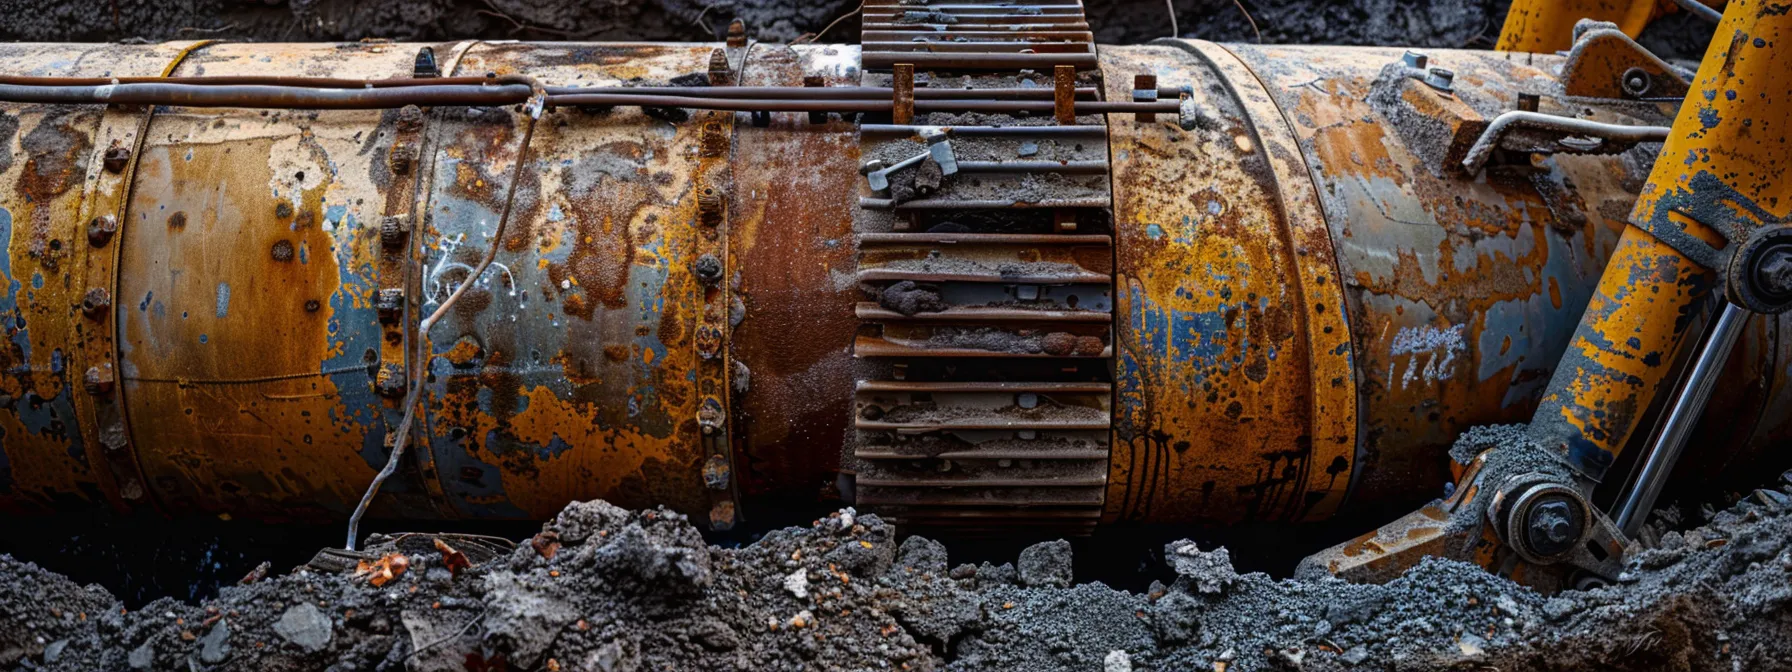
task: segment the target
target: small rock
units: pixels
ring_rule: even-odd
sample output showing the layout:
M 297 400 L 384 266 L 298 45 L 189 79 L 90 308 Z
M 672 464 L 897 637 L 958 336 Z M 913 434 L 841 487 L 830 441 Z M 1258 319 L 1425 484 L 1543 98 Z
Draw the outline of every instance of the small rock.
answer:
M 1486 641 L 1482 638 L 1473 634 L 1464 634 L 1457 642 L 1458 648 L 1463 655 L 1472 658 L 1477 658 L 1483 655 L 1485 651 Z
M 1352 647 L 1341 655 L 1340 660 L 1351 665 L 1358 665 L 1365 661 L 1369 656 L 1369 651 L 1362 645 L 1357 645 Z
M 51 643 L 46 647 L 42 655 L 43 661 L 47 664 L 52 664 L 58 661 L 69 642 L 66 638 Z
M 128 662 L 131 667 L 135 669 L 149 669 L 154 661 L 154 649 L 151 641 L 146 641 L 131 652 L 128 656 Z
M 216 664 L 222 662 L 228 655 L 230 651 L 228 640 L 230 634 L 227 622 L 220 619 L 200 640 L 201 648 L 200 659 L 207 664 Z
M 1132 665 L 1128 653 L 1123 650 L 1112 650 L 1106 655 L 1103 665 L 1103 672 L 1132 672 Z
M 275 632 L 287 641 L 293 643 L 308 652 L 318 652 L 326 648 L 330 642 L 333 634 L 333 624 L 313 603 L 305 602 L 288 608 L 274 626 Z
M 1021 144 L 1018 152 L 1018 156 L 1023 157 L 1029 157 L 1038 154 L 1038 144 L 1032 141 L 1028 141 Z
M 783 586 L 786 590 L 799 599 L 806 599 L 809 595 L 809 582 L 806 575 L 808 570 L 799 567 L 796 571 L 785 577 L 783 582 Z
M 1565 618 L 1575 610 L 1574 604 L 1570 600 L 1559 598 L 1552 598 L 1545 602 L 1543 606 L 1543 611 L 1546 618 L 1551 621 L 1559 621 Z
M 1019 557 L 1018 575 L 1022 583 L 1030 587 L 1049 587 L 1066 588 L 1070 586 L 1073 580 L 1072 546 L 1066 541 L 1061 539 L 1053 541 L 1035 544 L 1023 550 Z
M 1201 593 L 1221 593 L 1239 578 L 1230 562 L 1228 550 L 1222 547 L 1210 552 L 1203 552 L 1191 541 L 1183 540 L 1166 545 L 1166 556 L 1176 573 Z

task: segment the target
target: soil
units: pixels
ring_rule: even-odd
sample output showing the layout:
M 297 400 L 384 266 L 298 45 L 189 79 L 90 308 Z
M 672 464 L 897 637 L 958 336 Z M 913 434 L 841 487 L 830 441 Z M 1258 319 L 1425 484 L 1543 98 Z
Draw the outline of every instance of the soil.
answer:
M 131 611 L 97 585 L 84 587 L 28 563 L 0 555 L 0 668 L 22 670 L 578 670 L 1188 670 L 1617 669 L 1622 670 L 1787 669 L 1792 618 L 1792 484 L 1718 511 L 1700 527 L 1661 533 L 1658 547 L 1635 554 L 1618 584 L 1545 596 L 1471 565 L 1433 558 L 1386 585 L 1354 585 L 1335 579 L 1299 580 L 1236 572 L 1226 550 L 1180 540 L 1166 545 L 1164 580 L 1139 593 L 1072 581 L 1075 556 L 1063 540 L 1037 544 L 1020 552 L 1017 564 L 952 565 L 945 546 L 916 535 L 900 540 L 880 518 L 846 509 L 736 549 L 709 547 L 685 517 L 663 510 L 630 512 L 602 502 L 575 503 L 542 527 L 541 534 L 470 568 L 449 567 L 451 555 L 418 539 L 374 549 L 373 558 L 407 566 L 376 587 L 377 572 L 307 568 L 230 587 L 202 603 L 165 598 Z

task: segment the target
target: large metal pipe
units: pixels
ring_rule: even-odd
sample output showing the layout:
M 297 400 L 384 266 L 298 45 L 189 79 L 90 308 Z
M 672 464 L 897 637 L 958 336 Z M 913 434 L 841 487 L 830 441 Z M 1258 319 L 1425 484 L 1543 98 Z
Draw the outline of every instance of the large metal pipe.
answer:
M 767 498 L 851 497 L 855 465 L 840 459 L 855 434 L 899 425 L 862 417 L 859 398 L 988 400 L 1008 389 L 992 382 L 928 388 L 894 379 L 855 385 L 855 353 L 893 378 L 904 358 L 868 356 L 875 349 L 959 317 L 991 324 L 1047 322 L 1116 358 L 1075 370 L 1100 381 L 1056 380 L 1010 397 L 1108 415 L 1063 425 L 1113 446 L 1092 458 L 1094 503 L 1108 521 L 1316 520 L 1346 508 L 1427 499 L 1448 477 L 1443 448 L 1467 425 L 1528 419 L 1612 251 L 1652 155 L 1552 156 L 1462 177 L 1455 154 L 1520 94 L 1548 88 L 1557 56 L 1521 64 L 1474 51 L 1431 54 L 1458 75 L 1449 96 L 1388 68 L 1400 50 L 1232 46 L 1180 42 L 1100 50 L 1101 116 L 1085 115 L 1072 127 L 943 116 L 971 181 L 1058 164 L 1030 193 L 985 193 L 966 203 L 1069 203 L 1110 214 L 1049 245 L 1010 232 L 972 240 L 948 226 L 920 238 L 855 236 L 855 217 L 957 217 L 860 210 L 865 138 L 901 142 L 915 127 L 809 120 L 810 104 L 753 124 L 747 114 L 562 108 L 543 117 L 520 172 L 514 154 L 523 120 L 507 106 L 307 111 L 0 103 L 0 223 L 6 250 L 0 308 L 8 338 L 0 386 L 0 509 L 21 512 L 109 502 L 118 506 L 279 518 L 345 517 L 385 459 L 405 380 L 421 381 L 425 410 L 414 453 L 375 501 L 376 515 L 541 518 L 575 498 L 708 514 Z M 0 72 L 24 76 L 257 78 L 292 72 L 348 81 L 389 81 L 410 72 L 418 45 L 19 45 L 0 52 Z M 712 45 L 467 44 L 433 45 L 450 86 L 476 86 L 463 73 L 527 74 L 551 88 L 655 85 L 710 68 Z M 991 302 L 962 313 L 894 317 L 863 289 L 972 242 L 976 258 L 941 285 Z M 744 87 L 865 86 L 853 46 L 759 47 L 736 80 Z M 946 431 L 982 456 L 916 455 L 917 469 L 999 469 L 1027 444 L 983 426 Z M 1141 72 L 1188 96 L 1189 117 L 1138 121 L 1128 103 Z M 413 358 L 416 316 L 433 308 L 494 245 L 497 257 Z M 1591 104 L 1599 123 L 1662 124 L 1669 114 L 1658 105 Z M 1030 283 L 978 275 L 981 263 L 1042 266 L 1075 281 Z M 1059 311 L 1017 311 L 1032 290 L 1086 301 Z M 512 173 L 520 175 L 510 232 L 491 238 Z M 971 366 L 994 352 L 961 349 L 953 366 Z M 1025 361 L 990 368 L 1030 381 Z M 1101 186 L 1089 194 L 1054 185 L 1058 178 Z M 1050 102 L 1017 100 L 1002 109 L 1051 110 Z M 1566 110 L 1569 100 L 1543 95 L 1544 112 Z M 1406 131 L 1436 121 L 1455 135 Z M 1110 157 L 1105 178 L 1084 154 Z

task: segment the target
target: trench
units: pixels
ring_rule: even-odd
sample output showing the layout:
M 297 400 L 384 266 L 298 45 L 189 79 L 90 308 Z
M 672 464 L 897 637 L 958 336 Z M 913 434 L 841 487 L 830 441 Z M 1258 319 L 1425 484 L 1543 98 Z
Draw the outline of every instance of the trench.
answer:
M 21 19 L 0 27 L 0 39 L 49 41 L 142 39 L 353 40 L 378 36 L 403 40 L 490 39 L 706 40 L 719 38 L 728 18 L 689 1 L 657 0 L 604 11 L 569 2 L 530 7 L 506 1 L 408 0 L 385 7 L 341 0 L 247 3 L 118 2 L 80 12 L 30 10 L 60 3 L 27 0 Z M 289 575 L 319 550 L 340 543 L 342 524 L 286 523 L 83 512 L 8 521 L 0 539 L 0 552 L 80 583 L 100 585 L 130 611 L 174 601 L 194 606 L 242 598 L 230 590 L 265 561 L 271 576 Z M 1138 596 L 1153 594 L 1165 580 L 1175 580 L 1197 599 L 1206 599 L 1202 580 L 1166 553 L 1188 540 L 1202 549 L 1228 548 L 1227 572 L 1263 574 L 1261 579 L 1225 579 L 1220 595 L 1266 590 L 1291 576 L 1301 558 L 1367 531 L 1403 511 L 1358 509 L 1347 517 L 1309 524 L 1250 524 L 1223 528 L 1184 526 L 1104 526 L 1088 536 L 1069 538 L 1068 577 L 1056 598 L 1022 594 L 994 579 L 962 578 L 995 603 L 1048 611 L 1038 599 L 1102 609 L 1120 605 L 1166 613 L 1173 605 L 1122 600 L 1086 587 L 1097 583 Z M 1504 1 L 1432 0 L 1420 10 L 1400 9 L 1393 0 L 1348 0 L 1336 2 L 1245 2 L 1266 42 L 1397 45 L 1488 48 L 1505 14 Z M 803 545 L 820 535 L 835 508 L 814 503 L 763 502 L 747 507 L 744 522 L 728 533 L 704 533 L 703 542 L 745 554 L 762 541 L 782 550 L 794 533 Z M 765 39 L 790 39 L 818 31 L 850 8 L 850 3 L 761 1 L 736 3 L 734 13 L 765 29 Z M 1138 44 L 1162 33 L 1163 3 L 1125 0 L 1089 4 L 1098 42 Z M 931 635 L 926 627 L 902 621 L 902 630 L 947 665 L 1005 663 L 1026 669 L 1032 658 L 993 654 L 984 631 Z M 1257 34 L 1231 1 L 1175 2 L 1184 36 L 1221 41 L 1253 41 Z M 459 532 L 527 540 L 543 528 L 537 521 L 427 523 L 370 519 L 364 532 Z M 1040 539 L 942 539 L 954 564 L 997 566 L 1027 557 Z M 1640 41 L 1667 58 L 1696 59 L 1704 50 L 1700 24 L 1684 18 L 1660 22 Z M 1669 518 L 1688 521 L 1719 520 L 1728 539 L 1754 534 L 1744 525 L 1786 525 L 1778 511 L 1736 523 L 1705 512 L 1737 504 L 1738 497 L 1711 495 L 1685 500 Z M 1158 630 L 1149 637 L 1164 669 L 1210 663 L 1236 653 Z M 1426 581 L 1458 580 L 1520 603 L 1508 618 L 1548 620 L 1552 603 L 1522 596 L 1510 587 L 1437 569 Z M 1091 655 L 1114 670 L 1106 644 L 1074 633 L 1076 664 Z M 1596 620 L 1564 616 L 1581 629 L 1560 625 L 1568 639 L 1586 644 L 1601 637 Z M 1690 635 L 1688 646 L 1704 654 L 1729 647 Z M 1788 564 L 1777 547 L 1746 565 Z M 1762 644 L 1754 629 L 1731 625 L 1734 640 Z M 1783 606 L 1754 626 L 1772 628 L 1788 621 Z M 1342 601 L 1381 599 L 1365 588 L 1360 594 L 1340 589 Z M 835 38 L 851 35 L 858 23 L 850 18 L 833 28 Z M 1270 603 L 1288 611 L 1313 610 L 1307 603 Z M 1624 650 L 1650 652 L 1652 643 L 1622 642 Z M 1263 655 L 1267 667 L 1294 654 Z M 1599 604 L 1596 597 L 1574 598 L 1573 606 Z M 1651 669 L 1655 658 L 1643 657 L 1634 669 Z M 1445 632 L 1463 652 L 1461 632 Z M 1401 628 L 1390 626 L 1374 632 L 1385 638 Z M 1356 625 L 1347 619 L 1335 627 L 1344 633 Z M 1645 627 L 1621 636 L 1647 638 Z M 1705 547 L 1716 556 L 1728 545 Z

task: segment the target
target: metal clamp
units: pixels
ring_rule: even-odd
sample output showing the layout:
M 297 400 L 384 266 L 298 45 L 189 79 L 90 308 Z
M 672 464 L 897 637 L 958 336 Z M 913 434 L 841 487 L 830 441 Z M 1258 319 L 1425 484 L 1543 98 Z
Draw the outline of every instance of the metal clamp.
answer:
M 953 149 L 948 138 L 949 130 L 944 127 L 920 127 L 918 133 L 927 145 L 926 151 L 888 166 L 877 160 L 868 161 L 860 170 L 865 174 L 870 188 L 876 195 L 886 195 L 890 186 L 889 177 L 896 172 L 918 165 L 930 157 L 940 166 L 942 176 L 955 175 L 959 169 Z

